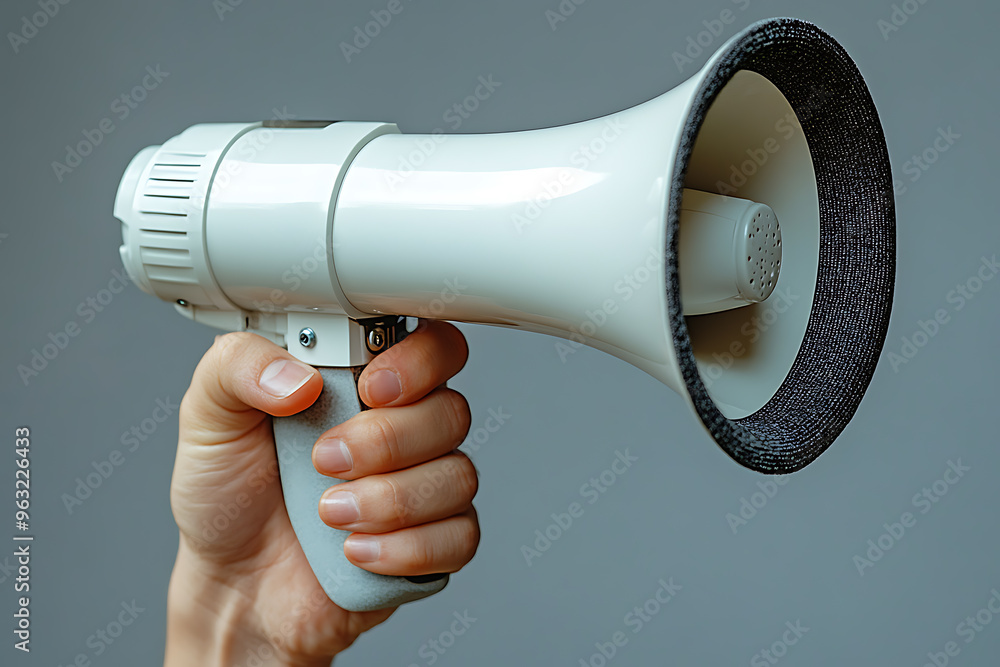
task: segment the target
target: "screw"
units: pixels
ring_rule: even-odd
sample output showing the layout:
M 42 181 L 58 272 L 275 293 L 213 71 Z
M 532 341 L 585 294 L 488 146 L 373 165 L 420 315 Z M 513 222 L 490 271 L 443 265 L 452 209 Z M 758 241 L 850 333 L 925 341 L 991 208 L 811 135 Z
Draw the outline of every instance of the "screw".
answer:
M 375 353 L 380 351 L 384 348 L 386 341 L 385 331 L 381 328 L 374 328 L 368 332 L 368 346 L 371 352 Z
M 307 348 L 311 348 L 315 345 L 316 335 L 312 329 L 307 327 L 303 329 L 299 332 L 299 341 L 300 345 Z

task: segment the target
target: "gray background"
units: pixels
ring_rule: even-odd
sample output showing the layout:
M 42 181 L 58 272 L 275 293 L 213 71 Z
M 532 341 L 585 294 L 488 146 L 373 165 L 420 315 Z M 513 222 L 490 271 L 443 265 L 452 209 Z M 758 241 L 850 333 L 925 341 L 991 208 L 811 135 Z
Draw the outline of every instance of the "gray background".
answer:
M 267 119 L 277 106 L 303 118 L 393 120 L 405 131 L 451 130 L 442 113 L 474 91 L 479 76 L 492 74 L 503 85 L 459 130 L 475 132 L 538 128 L 600 116 L 651 98 L 687 78 L 670 56 L 728 7 L 737 16 L 694 66 L 740 28 L 760 18 L 787 14 L 815 21 L 842 42 L 866 75 L 882 117 L 900 190 L 898 290 L 887 352 L 856 418 L 831 450 L 789 482 L 735 535 L 727 520 L 766 478 L 737 467 L 711 442 L 677 396 L 624 362 L 584 349 L 562 364 L 550 338 L 466 325 L 472 352 L 468 367 L 452 382 L 472 403 L 474 429 L 501 405 L 511 420 L 473 454 L 483 477 L 477 502 L 484 536 L 476 560 L 435 598 L 404 608 L 337 660 L 346 665 L 428 665 L 420 647 L 447 629 L 456 610 L 478 619 L 436 662 L 440 665 L 579 664 L 620 629 L 630 638 L 612 661 L 618 665 L 748 665 L 795 621 L 810 629 L 780 662 L 789 665 L 923 665 L 950 640 L 962 649 L 952 665 L 996 665 L 1000 651 L 1000 618 L 966 641 L 956 626 L 984 607 L 1000 581 L 996 524 L 1000 454 L 996 446 L 998 280 L 992 280 L 959 311 L 947 296 L 1000 247 L 995 205 L 998 89 L 995 3 L 970 0 L 927 3 L 885 40 L 876 22 L 893 14 L 892 2 L 654 2 L 646 0 L 588 0 L 553 31 L 544 15 L 557 1 L 488 3 L 411 1 L 372 44 L 347 64 L 338 46 L 386 2 L 244 2 L 220 17 L 211 2 L 70 2 L 16 54 L 6 39 L 2 45 L 4 186 L 0 244 L 0 279 L 6 287 L 1 354 L 0 504 L 3 526 L 13 522 L 13 429 L 26 424 L 33 428 L 33 653 L 14 652 L 7 628 L 0 653 L 3 664 L 62 665 L 84 652 L 98 665 L 156 664 L 163 652 L 166 587 L 177 541 L 167 501 L 177 422 L 167 421 L 70 516 L 60 498 L 120 444 L 121 433 L 152 415 L 157 398 L 179 401 L 197 361 L 216 333 L 175 316 L 172 308 L 130 286 L 89 323 L 77 313 L 78 304 L 100 292 L 119 268 L 119 228 L 110 213 L 118 179 L 133 154 L 198 122 Z M 529 568 L 519 550 L 579 496 L 579 488 L 627 448 L 640 460 Z M 116 129 L 60 184 L 50 164 L 109 115 Z M 26 388 L 15 369 L 72 320 L 82 331 Z M 908 510 L 918 522 L 862 577 L 853 560 Z M 133 598 L 144 610 L 135 623 L 98 658 L 86 640 Z M 127 119 L 117 120 L 109 106 L 157 64 L 170 75 Z M 895 370 L 886 358 L 941 308 L 951 319 L 911 361 Z M 623 619 L 670 577 L 684 588 L 636 635 Z M 971 470 L 923 515 L 910 500 L 958 459 Z M 917 181 L 904 169 L 949 126 L 962 137 Z M 0 11 L 5 35 L 39 8 L 31 0 L 7 0 Z M 0 609 L 13 609 L 12 578 L 0 570 Z

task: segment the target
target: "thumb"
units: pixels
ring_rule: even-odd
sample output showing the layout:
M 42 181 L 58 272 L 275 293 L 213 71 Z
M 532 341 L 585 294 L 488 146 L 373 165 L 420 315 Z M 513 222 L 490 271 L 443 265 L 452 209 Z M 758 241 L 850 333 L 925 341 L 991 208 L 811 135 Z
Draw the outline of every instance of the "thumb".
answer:
M 240 332 L 219 336 L 199 363 L 193 375 L 191 384 L 181 403 L 180 416 L 181 439 L 196 444 L 213 444 L 233 441 L 259 426 L 268 415 L 289 416 L 310 407 L 322 391 L 323 383 L 318 371 L 293 357 L 284 349 L 256 334 Z

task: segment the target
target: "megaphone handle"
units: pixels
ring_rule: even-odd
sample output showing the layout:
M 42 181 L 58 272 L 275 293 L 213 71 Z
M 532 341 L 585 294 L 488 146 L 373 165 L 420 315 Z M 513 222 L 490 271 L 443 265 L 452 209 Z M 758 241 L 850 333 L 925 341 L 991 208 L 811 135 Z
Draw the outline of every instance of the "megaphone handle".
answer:
M 325 431 L 348 420 L 365 408 L 358 397 L 357 380 L 363 368 L 321 368 L 324 386 L 320 396 L 310 408 L 293 416 L 273 418 L 273 428 L 285 505 L 295 533 L 312 570 L 326 593 L 335 604 L 350 611 L 367 611 L 392 607 L 429 596 L 443 589 L 448 581 L 448 574 L 408 577 L 388 576 L 369 572 L 351 563 L 344 554 L 344 542 L 351 532 L 331 528 L 320 519 L 318 509 L 320 497 L 331 486 L 342 481 L 320 474 L 313 466 L 311 454 L 314 444 Z

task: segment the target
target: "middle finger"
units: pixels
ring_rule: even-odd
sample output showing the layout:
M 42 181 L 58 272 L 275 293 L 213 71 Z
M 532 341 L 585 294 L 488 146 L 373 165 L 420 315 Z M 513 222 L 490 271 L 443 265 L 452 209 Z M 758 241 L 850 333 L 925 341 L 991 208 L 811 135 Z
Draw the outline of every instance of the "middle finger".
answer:
M 466 436 L 471 422 L 471 417 L 468 404 L 462 395 L 452 390 L 441 388 L 416 403 L 406 406 L 366 410 L 322 435 L 314 447 L 313 464 L 321 474 L 342 479 L 350 480 L 369 475 L 403 469 L 441 456 L 457 448 Z
M 332 487 L 321 497 L 319 510 L 321 519 L 329 525 L 344 530 L 366 533 L 384 533 L 443 519 L 462 512 L 469 508 L 478 489 L 478 478 L 473 464 L 465 454 L 457 451 L 453 453 L 411 468 L 383 475 L 373 475 Z

